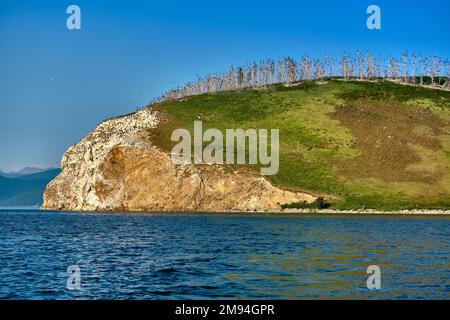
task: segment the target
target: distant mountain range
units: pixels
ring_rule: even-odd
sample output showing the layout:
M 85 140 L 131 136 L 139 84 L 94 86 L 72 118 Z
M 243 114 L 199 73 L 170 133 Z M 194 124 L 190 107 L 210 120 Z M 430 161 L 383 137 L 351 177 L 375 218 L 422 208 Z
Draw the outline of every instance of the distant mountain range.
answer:
M 46 185 L 58 175 L 61 169 L 52 169 L 48 170 L 35 168 L 25 168 L 19 171 L 6 173 L 0 172 L 0 206 L 4 207 L 25 206 L 40 206 L 42 203 L 42 196 Z
M 36 167 L 25 167 L 19 170 L 5 172 L 1 170 L 0 171 L 0 176 L 11 178 L 15 178 L 23 175 L 27 175 L 34 174 L 51 170 L 56 169 L 58 168 L 48 168 L 44 169 Z

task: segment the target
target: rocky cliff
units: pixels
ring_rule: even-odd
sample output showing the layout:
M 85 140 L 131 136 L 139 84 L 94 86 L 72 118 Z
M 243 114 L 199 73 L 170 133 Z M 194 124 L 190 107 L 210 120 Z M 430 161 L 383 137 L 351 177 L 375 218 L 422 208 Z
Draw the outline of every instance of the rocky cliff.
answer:
M 42 209 L 85 211 L 261 211 L 279 210 L 280 204 L 303 201 L 310 203 L 317 199 L 313 195 L 280 189 L 270 184 L 265 178 L 250 172 L 216 165 L 192 165 L 188 164 L 178 165 L 173 164 L 169 155 L 153 144 L 147 130 L 158 126 L 162 115 L 148 107 L 135 113 L 103 122 L 78 143 L 67 150 L 61 162 L 62 171 L 45 189 Z

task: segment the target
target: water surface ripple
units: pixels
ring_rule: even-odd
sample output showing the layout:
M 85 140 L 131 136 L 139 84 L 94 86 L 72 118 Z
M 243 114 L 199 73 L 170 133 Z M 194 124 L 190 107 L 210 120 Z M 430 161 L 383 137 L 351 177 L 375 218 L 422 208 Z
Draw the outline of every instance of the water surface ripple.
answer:
M 280 299 L 319 298 L 396 299 L 415 298 L 448 299 L 450 294 L 449 253 L 450 219 L 446 217 L 326 216 L 176 215 L 97 214 L 2 210 L 0 214 L 0 299 L 210 299 L 227 298 Z M 373 264 L 380 266 L 382 273 L 382 290 L 371 291 L 366 288 L 366 267 Z M 81 271 L 81 290 L 67 290 L 67 267 L 78 264 Z

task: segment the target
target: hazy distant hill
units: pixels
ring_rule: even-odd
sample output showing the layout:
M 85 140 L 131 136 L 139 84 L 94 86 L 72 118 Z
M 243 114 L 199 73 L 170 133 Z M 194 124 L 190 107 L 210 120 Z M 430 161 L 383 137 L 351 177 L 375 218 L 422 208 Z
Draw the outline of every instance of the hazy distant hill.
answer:
M 33 174 L 41 172 L 48 171 L 48 169 L 44 169 L 33 167 L 26 167 L 20 170 L 15 172 L 17 174 Z
M 40 205 L 42 202 L 42 198 L 43 192 L 47 184 L 60 173 L 60 169 L 54 169 L 32 174 L 19 174 L 19 176 L 13 177 L 5 177 L 2 172 L 0 175 L 0 206 L 31 206 Z
M 26 167 L 16 171 L 4 172 L 0 170 L 0 176 L 6 177 L 9 178 L 15 178 L 20 176 L 34 174 L 51 170 L 56 169 L 57 168 L 49 168 L 45 169 L 34 167 Z
M 11 178 L 15 178 L 19 176 L 19 175 L 12 173 L 8 173 L 0 171 L 0 177 Z

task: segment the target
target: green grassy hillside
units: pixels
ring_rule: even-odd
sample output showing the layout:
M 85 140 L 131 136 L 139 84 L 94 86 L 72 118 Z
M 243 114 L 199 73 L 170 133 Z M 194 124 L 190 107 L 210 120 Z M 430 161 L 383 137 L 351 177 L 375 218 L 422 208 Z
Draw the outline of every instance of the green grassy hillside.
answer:
M 170 152 L 173 144 L 170 140 L 170 133 L 176 128 L 186 128 L 192 130 L 194 120 L 203 120 L 203 129 L 214 128 L 224 130 L 228 128 L 280 128 L 280 169 L 277 175 L 268 177 L 274 184 L 286 188 L 304 190 L 331 197 L 332 208 L 346 209 L 369 208 L 383 209 L 450 208 L 450 92 L 403 85 L 390 82 L 356 82 L 334 80 L 323 84 L 308 82 L 289 87 L 277 85 L 264 89 L 227 92 L 199 95 L 176 101 L 161 103 L 153 106 L 168 115 L 166 121 L 159 127 L 150 131 L 151 138 L 161 147 Z M 259 170 L 254 166 L 251 170 Z
M 59 169 L 54 169 L 34 174 L 24 175 L 13 178 L 9 178 L 0 176 L 0 206 L 34 206 L 42 204 L 42 196 L 46 185 L 58 175 L 60 171 Z

